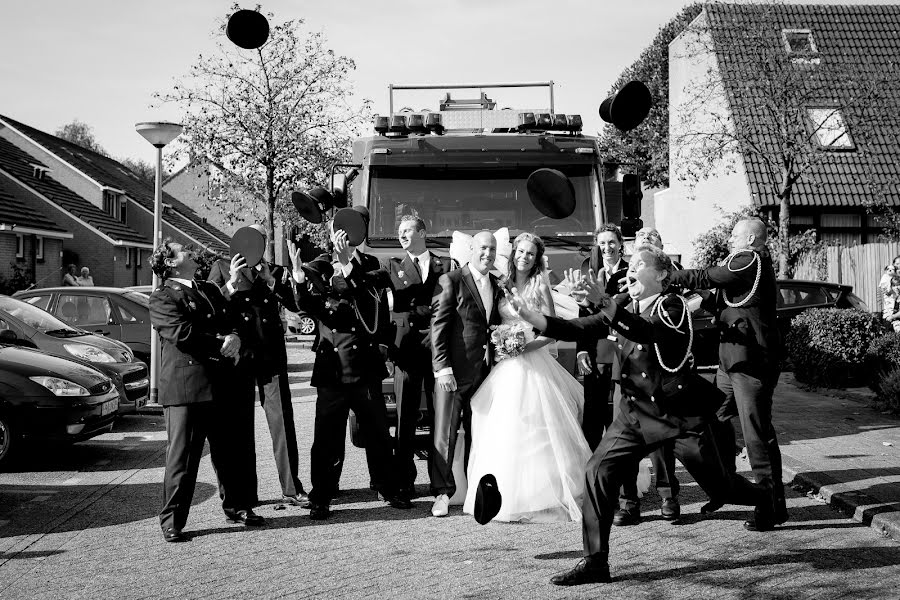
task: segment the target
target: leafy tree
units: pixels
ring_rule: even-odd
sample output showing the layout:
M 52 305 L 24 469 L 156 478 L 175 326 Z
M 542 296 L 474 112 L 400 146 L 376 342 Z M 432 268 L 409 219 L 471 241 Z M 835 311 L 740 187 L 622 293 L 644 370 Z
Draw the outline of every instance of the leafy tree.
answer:
M 685 7 L 680 13 L 661 28 L 655 38 L 634 63 L 625 69 L 614 84 L 611 94 L 620 89 L 629 81 L 638 80 L 646 84 L 653 100 L 651 112 L 642 124 L 628 132 L 622 132 L 610 124 L 606 124 L 601 134 L 600 144 L 604 158 L 615 163 L 636 165 L 642 181 L 648 186 L 664 188 L 669 186 L 669 43 L 680 34 L 701 11 L 702 3 L 694 3 Z
M 140 179 L 148 184 L 155 185 L 155 167 L 148 162 L 140 159 L 134 159 L 125 157 L 117 160 L 126 167 Z M 163 172 L 163 178 L 167 175 Z
M 106 152 L 97 141 L 91 126 L 77 119 L 59 128 L 55 133 L 56 136 L 82 147 L 107 157 Z
M 788 277 L 793 254 L 789 232 L 791 198 L 799 181 L 815 184 L 817 168 L 834 158 L 833 149 L 846 140 L 841 115 L 864 115 L 855 124 L 854 136 L 866 127 L 875 129 L 878 111 L 873 107 L 883 100 L 882 91 L 897 73 L 858 56 L 830 56 L 824 61 L 810 48 L 786 52 L 781 30 L 790 26 L 783 19 L 792 9 L 777 1 L 760 4 L 706 5 L 705 17 L 689 28 L 688 61 L 716 55 L 717 60 L 684 90 L 686 100 L 675 119 L 679 129 L 671 141 L 679 179 L 691 186 L 708 177 L 734 168 L 739 157 L 764 174 L 763 184 L 772 196 L 757 199 L 762 206 L 778 204 L 781 246 L 778 256 L 779 276 Z M 810 118 L 809 108 L 826 107 L 815 123 Z
M 211 200 L 218 205 L 248 206 L 259 203 L 264 204 L 269 242 L 267 257 L 274 253 L 273 233 L 275 213 L 317 238 L 323 236 L 323 228 L 301 221 L 288 199 L 294 189 L 311 187 L 325 181 L 334 162 L 348 159 L 347 153 L 357 129 L 370 116 L 370 102 L 351 105 L 352 89 L 349 76 L 356 66 L 352 59 L 337 55 L 327 47 L 324 35 L 319 32 L 303 32 L 303 20 L 291 20 L 271 25 L 268 42 L 257 50 L 242 50 L 226 41 L 219 41 L 215 55 L 199 57 L 186 76 L 176 81 L 172 91 L 155 96 L 162 101 L 178 103 L 185 112 L 181 151 L 217 167 L 212 170 Z M 223 37 L 226 19 L 219 29 L 219 38 Z M 274 23 L 274 14 L 268 13 L 268 21 Z

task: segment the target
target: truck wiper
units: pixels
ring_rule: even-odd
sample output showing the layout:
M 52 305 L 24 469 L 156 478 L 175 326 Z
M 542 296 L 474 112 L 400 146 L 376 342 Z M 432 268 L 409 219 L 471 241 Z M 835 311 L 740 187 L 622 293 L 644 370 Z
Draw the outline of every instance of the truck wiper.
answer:
M 575 247 L 582 251 L 590 251 L 590 246 L 574 240 L 558 237 L 540 235 L 541 239 L 547 246 L 566 247 Z

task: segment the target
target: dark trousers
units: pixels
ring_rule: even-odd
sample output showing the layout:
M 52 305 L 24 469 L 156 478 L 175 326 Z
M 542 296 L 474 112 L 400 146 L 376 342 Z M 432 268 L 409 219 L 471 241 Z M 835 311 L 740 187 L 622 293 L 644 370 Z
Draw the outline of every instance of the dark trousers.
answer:
M 653 471 L 655 476 L 655 488 L 662 499 L 677 499 L 680 489 L 680 485 L 675 473 L 675 465 L 674 440 L 669 440 L 656 449 L 649 453 Z M 640 500 L 637 487 L 638 468 L 628 475 L 621 488 L 619 499 L 620 508 L 631 511 L 640 508 Z M 639 463 L 635 463 L 635 467 L 639 467 Z
M 239 492 L 231 483 L 228 461 L 223 454 L 227 452 L 228 438 L 222 435 L 222 425 L 223 419 L 218 406 L 211 401 L 194 404 L 164 407 L 167 435 L 165 471 L 163 486 L 163 506 L 159 514 L 161 529 L 174 528 L 180 530 L 185 526 L 194 493 L 205 442 L 209 439 L 211 459 L 220 465 L 216 472 L 222 491 L 222 506 L 226 512 L 246 508 Z
M 264 410 L 272 440 L 272 446 L 282 494 L 286 496 L 294 496 L 305 491 L 298 474 L 299 467 L 298 444 L 287 372 L 270 377 L 257 377 L 257 384 L 262 405 Z
M 220 470 L 227 470 L 235 492 L 239 496 L 242 509 L 251 508 L 259 504 L 254 418 L 255 412 L 254 380 L 252 376 L 242 373 L 237 373 L 228 378 L 228 387 L 217 382 L 217 403 L 220 408 L 221 429 L 228 440 L 227 447 L 219 456 L 213 455 L 212 459 L 214 468 L 218 476 Z M 219 496 L 224 499 L 226 493 L 222 477 L 219 477 Z
M 471 448 L 472 428 L 470 400 L 488 373 L 486 365 L 473 382 L 462 382 L 457 379 L 458 389 L 453 392 L 442 391 L 436 384 L 434 390 L 434 407 L 433 446 L 429 455 L 429 470 L 431 490 L 434 495 L 445 494 L 452 497 L 456 490 L 456 484 L 452 469 L 459 428 L 461 422 L 465 430 L 464 447 L 464 464 L 467 470 L 468 461 Z
M 779 504 L 784 505 L 784 489 L 782 479 L 782 459 L 772 418 L 773 393 L 780 373 L 776 370 L 762 377 L 740 372 L 729 372 L 719 369 L 716 375 L 716 385 L 726 396 L 725 402 L 716 414 L 721 422 L 729 422 L 735 417 L 739 418 L 750 464 L 757 482 L 771 480 Z M 732 459 L 730 467 L 733 472 L 736 468 Z
M 587 463 L 585 477 L 585 494 L 582 505 L 583 517 L 583 547 L 585 556 L 596 554 L 608 555 L 610 533 L 620 488 L 627 477 L 636 470 L 638 462 L 649 453 L 663 445 L 667 440 L 650 443 L 645 442 L 638 422 L 632 422 L 628 414 L 620 414 L 613 422 L 597 449 Z M 710 498 L 733 504 L 758 505 L 766 502 L 768 492 L 764 486 L 751 483 L 742 477 L 729 474 L 724 466 L 713 429 L 715 423 L 698 432 L 688 432 L 674 440 L 674 453 Z
M 424 359 L 417 365 L 395 365 L 394 376 L 394 385 L 397 408 L 396 458 L 398 479 L 402 488 L 413 488 L 417 475 L 414 458 L 415 454 L 415 435 L 420 411 L 422 391 L 424 387 L 429 413 L 434 414 L 434 379 L 430 364 L 431 354 L 422 349 Z
M 311 450 L 311 483 L 310 500 L 318 504 L 329 505 L 338 487 L 343 463 L 345 439 L 349 410 L 353 410 L 359 423 L 359 431 L 363 437 L 370 476 L 375 488 L 384 495 L 389 496 L 396 494 L 396 483 L 392 476 L 393 451 L 389 435 L 386 409 L 381 392 L 381 381 L 371 383 L 343 384 L 331 387 L 318 387 L 313 442 Z
M 603 364 L 584 377 L 584 406 L 582 426 L 582 430 L 589 447 L 593 451 L 597 448 L 605 430 L 611 423 L 613 419 L 613 410 L 612 399 L 613 395 L 612 364 Z

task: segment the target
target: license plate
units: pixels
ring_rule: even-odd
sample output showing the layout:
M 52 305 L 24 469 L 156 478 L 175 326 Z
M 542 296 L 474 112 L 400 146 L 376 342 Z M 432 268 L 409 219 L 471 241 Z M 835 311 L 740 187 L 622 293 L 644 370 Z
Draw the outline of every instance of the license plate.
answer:
M 105 416 L 110 414 L 116 411 L 118 407 L 118 399 L 107 401 L 101 404 L 101 416 Z

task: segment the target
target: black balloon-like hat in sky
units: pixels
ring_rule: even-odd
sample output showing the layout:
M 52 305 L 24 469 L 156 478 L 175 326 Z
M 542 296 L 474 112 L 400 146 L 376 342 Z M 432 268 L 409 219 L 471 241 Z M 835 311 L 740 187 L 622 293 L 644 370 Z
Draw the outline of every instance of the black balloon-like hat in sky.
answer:
M 266 43 L 269 35 L 269 24 L 265 16 L 259 12 L 252 10 L 240 9 L 229 17 L 226 27 L 226 35 L 233 43 L 241 48 L 250 50 L 259 48 Z
M 534 171 L 528 178 L 526 187 L 530 200 L 537 210 L 547 217 L 554 219 L 563 219 L 569 216 L 574 212 L 576 203 L 574 187 L 570 179 L 563 173 L 554 169 L 542 168 Z
M 615 94 L 602 102 L 599 109 L 599 114 L 602 120 L 612 124 L 622 131 L 629 131 L 641 123 L 648 116 L 652 102 L 650 91 L 645 84 L 639 81 L 631 81 L 625 85 Z

